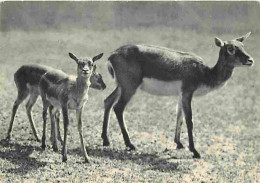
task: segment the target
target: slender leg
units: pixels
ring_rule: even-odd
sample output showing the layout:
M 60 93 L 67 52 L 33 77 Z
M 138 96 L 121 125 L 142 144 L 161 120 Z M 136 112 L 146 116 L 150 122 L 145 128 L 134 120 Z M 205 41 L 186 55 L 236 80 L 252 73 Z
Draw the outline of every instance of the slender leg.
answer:
M 175 138 L 174 141 L 177 145 L 177 149 L 179 149 L 184 148 L 184 147 L 180 141 L 180 136 L 181 128 L 183 121 L 183 112 L 182 101 L 182 97 L 180 94 L 179 99 L 179 101 L 177 107 L 177 122 L 175 134 Z
M 82 132 L 83 132 L 82 125 L 81 114 L 82 116 L 82 108 L 81 108 L 77 110 L 76 109 L 76 113 L 78 124 L 78 128 L 81 144 L 81 145 L 84 157 L 85 157 L 85 162 L 88 163 L 89 163 L 89 158 L 84 144 L 84 140 Z
M 42 142 L 42 149 L 45 149 L 46 147 L 46 130 L 47 116 L 47 110 L 49 106 L 48 107 L 47 103 L 43 103 L 43 110 L 42 114 L 43 120 L 43 127 Z
M 193 151 L 193 158 L 200 158 L 200 154 L 197 151 L 194 146 L 193 135 L 193 130 L 192 113 L 191 106 L 192 94 L 183 94 L 182 97 L 182 101 L 183 109 L 185 116 L 188 131 L 189 143 L 189 148 L 192 153 Z
M 61 137 L 60 126 L 60 114 L 59 110 L 56 110 L 55 113 L 55 117 L 57 126 L 57 130 L 58 140 L 61 142 L 63 142 Z
M 26 89 L 19 89 L 18 87 L 18 96 L 16 100 L 13 105 L 12 114 L 9 126 L 9 129 L 8 130 L 6 139 L 9 140 L 11 139 L 11 136 L 13 124 L 16 113 L 19 106 L 28 95 L 29 93 L 28 89 L 24 88 Z
M 128 134 L 126 124 L 125 126 L 124 120 L 123 113 L 126 106 L 128 102 L 129 102 L 135 91 L 135 89 L 132 93 L 131 90 L 121 90 L 121 95 L 117 103 L 115 104 L 114 109 L 115 113 L 119 123 L 123 136 L 126 146 L 130 148 L 130 150 L 134 150 L 136 149 L 134 145 L 131 142 Z
M 37 101 L 38 95 L 35 95 L 31 94 L 29 99 L 26 105 L 27 116 L 28 116 L 31 126 L 33 133 L 37 141 L 40 142 L 40 138 L 38 136 L 37 130 L 35 126 L 35 124 L 33 120 L 31 114 L 32 116 L 32 108 L 36 101 Z
M 114 104 L 117 100 L 120 94 L 120 90 L 118 86 L 104 101 L 104 108 L 105 106 L 104 115 L 103 125 L 102 134 L 101 136 L 103 140 L 103 146 L 109 146 L 110 143 L 109 142 L 107 135 L 108 128 L 110 115 L 111 109 Z
M 49 112 L 51 120 L 51 132 L 52 136 L 51 134 L 52 146 L 53 150 L 56 152 L 58 151 L 57 142 L 57 135 L 56 130 L 57 132 L 55 117 L 55 111 L 53 114 L 53 107 L 51 104 L 49 107 Z
M 62 151 L 62 161 L 65 162 L 67 161 L 67 137 L 69 122 L 68 110 L 67 106 L 63 106 L 62 109 L 63 116 L 64 128 L 64 141 Z

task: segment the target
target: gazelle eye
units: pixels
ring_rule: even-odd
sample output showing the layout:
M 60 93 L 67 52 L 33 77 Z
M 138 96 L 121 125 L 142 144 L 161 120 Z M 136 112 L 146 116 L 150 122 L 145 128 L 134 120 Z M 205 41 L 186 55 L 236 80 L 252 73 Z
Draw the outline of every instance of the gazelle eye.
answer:
M 234 50 L 233 46 L 229 46 L 228 48 L 227 46 L 227 50 L 229 54 L 230 55 L 234 55 L 235 53 L 235 48 Z

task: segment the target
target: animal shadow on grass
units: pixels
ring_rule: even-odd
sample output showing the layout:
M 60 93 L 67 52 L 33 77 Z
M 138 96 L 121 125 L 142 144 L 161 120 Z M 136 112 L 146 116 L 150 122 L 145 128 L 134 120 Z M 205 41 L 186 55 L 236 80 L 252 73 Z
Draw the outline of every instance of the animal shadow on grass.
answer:
M 13 142 L 10 142 L 4 139 L 3 138 L 0 142 L 0 158 L 7 160 L 19 166 L 18 168 L 11 168 L 7 170 L 4 171 L 7 173 L 14 173 L 23 175 L 27 173 L 31 170 L 35 170 L 46 165 L 46 163 L 37 161 L 36 158 L 30 157 L 29 157 L 32 152 L 36 150 L 37 151 L 41 151 L 41 149 L 42 148 L 29 145 L 21 145 L 17 143 Z
M 143 153 L 135 152 L 124 150 L 120 150 L 101 148 L 96 147 L 94 148 L 88 147 L 87 150 L 90 157 L 93 157 L 108 158 L 111 160 L 118 160 L 125 161 L 129 160 L 139 165 L 146 165 L 150 166 L 144 170 L 156 170 L 164 172 L 181 171 L 177 169 L 179 165 L 180 164 L 176 162 L 172 162 L 166 161 L 170 158 L 160 158 L 159 156 L 152 154 Z M 80 156 L 82 156 L 82 152 L 80 148 L 78 148 L 68 152 L 71 154 L 76 154 Z

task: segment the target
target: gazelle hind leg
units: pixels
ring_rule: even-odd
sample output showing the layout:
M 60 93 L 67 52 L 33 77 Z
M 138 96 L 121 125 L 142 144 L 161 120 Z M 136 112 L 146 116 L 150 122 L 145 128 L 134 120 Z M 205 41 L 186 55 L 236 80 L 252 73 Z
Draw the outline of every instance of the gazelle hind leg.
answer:
M 120 90 L 118 86 L 117 86 L 115 90 L 104 100 L 104 106 L 105 110 L 104 111 L 104 116 L 103 125 L 102 134 L 101 136 L 103 140 L 103 146 L 109 146 L 110 143 L 109 142 L 107 134 L 109 122 L 110 114 L 112 106 L 115 104 L 118 99 L 120 94 Z
M 55 118 L 57 126 L 57 136 L 58 140 L 62 143 L 63 141 L 61 136 L 60 125 L 60 112 L 61 111 L 57 110 L 55 112 Z
M 57 130 L 56 125 L 55 114 L 56 114 L 54 110 L 53 112 L 53 107 L 51 104 L 49 107 L 49 111 L 51 122 L 51 138 L 53 151 L 57 152 L 58 151 L 57 142 Z
M 35 125 L 34 120 L 32 118 L 32 108 L 36 101 L 37 101 L 38 95 L 39 94 L 30 94 L 30 97 L 26 105 L 26 109 L 28 118 L 30 122 L 33 133 L 37 141 L 40 142 L 40 138 L 38 137 L 38 133 L 36 128 Z
M 21 88 L 19 89 L 18 87 L 18 95 L 16 100 L 13 105 L 11 118 L 8 130 L 6 139 L 9 140 L 11 139 L 11 136 L 13 124 L 16 113 L 18 108 L 21 103 L 25 100 L 29 93 L 29 90 L 26 88 Z
M 125 143 L 126 146 L 130 148 L 130 150 L 134 150 L 136 149 L 134 145 L 131 142 L 128 133 L 126 125 L 125 125 L 123 113 L 125 108 L 127 104 L 130 100 L 134 94 L 136 90 L 136 88 L 134 88 L 131 90 L 122 89 L 121 92 L 120 98 L 119 98 L 117 103 L 114 106 L 114 111 L 116 115 L 118 122 L 120 126 L 121 132 L 122 132 Z
M 177 121 L 175 135 L 174 141 L 177 145 L 177 149 L 179 149 L 184 148 L 184 147 L 180 141 L 180 135 L 181 129 L 183 122 L 183 114 L 182 99 L 181 94 L 179 97 L 179 101 L 177 107 Z
M 134 150 L 135 146 L 132 144 L 128 135 L 127 128 L 124 122 L 123 112 L 127 104 L 135 93 L 139 85 L 141 84 L 142 80 L 142 72 L 140 63 L 135 61 L 136 58 L 124 57 L 119 55 L 115 55 L 117 56 L 114 56 L 109 59 L 112 66 L 113 67 L 114 75 L 116 79 L 118 86 L 119 91 L 120 89 L 120 97 L 112 100 L 113 102 L 108 102 L 108 103 L 107 112 L 105 109 L 105 113 L 109 114 L 110 110 L 114 101 L 117 101 L 113 108 L 120 126 L 124 139 L 126 146 L 130 148 L 130 150 Z M 105 116 L 108 118 L 109 116 L 110 115 Z
M 53 120 L 56 122 L 55 127 L 56 125 L 56 130 L 57 138 L 61 143 L 63 142 L 61 137 L 60 126 L 60 113 L 59 109 L 55 108 L 54 107 L 54 111 L 52 112 L 54 116 Z M 53 138 L 54 130 L 52 125 L 51 128 L 51 139 L 50 137 L 51 141 Z

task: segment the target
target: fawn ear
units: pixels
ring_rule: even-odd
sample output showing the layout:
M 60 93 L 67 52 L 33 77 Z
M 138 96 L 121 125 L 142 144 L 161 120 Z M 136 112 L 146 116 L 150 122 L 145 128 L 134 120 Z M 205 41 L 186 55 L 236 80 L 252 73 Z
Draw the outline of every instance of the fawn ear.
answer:
M 71 53 L 69 53 L 70 58 L 71 58 L 76 61 L 77 64 L 78 62 L 78 58 L 74 55 Z
M 242 42 L 250 36 L 251 32 L 248 32 L 247 34 L 241 37 L 235 39 L 238 41 Z
M 103 53 L 100 54 L 92 58 L 92 61 L 95 62 L 95 61 L 100 59 L 103 55 Z
M 92 72 L 95 73 L 96 69 L 96 65 L 94 65 L 93 68 Z
M 224 42 L 219 38 L 216 37 L 215 40 L 215 44 L 219 47 L 223 47 L 224 46 Z

